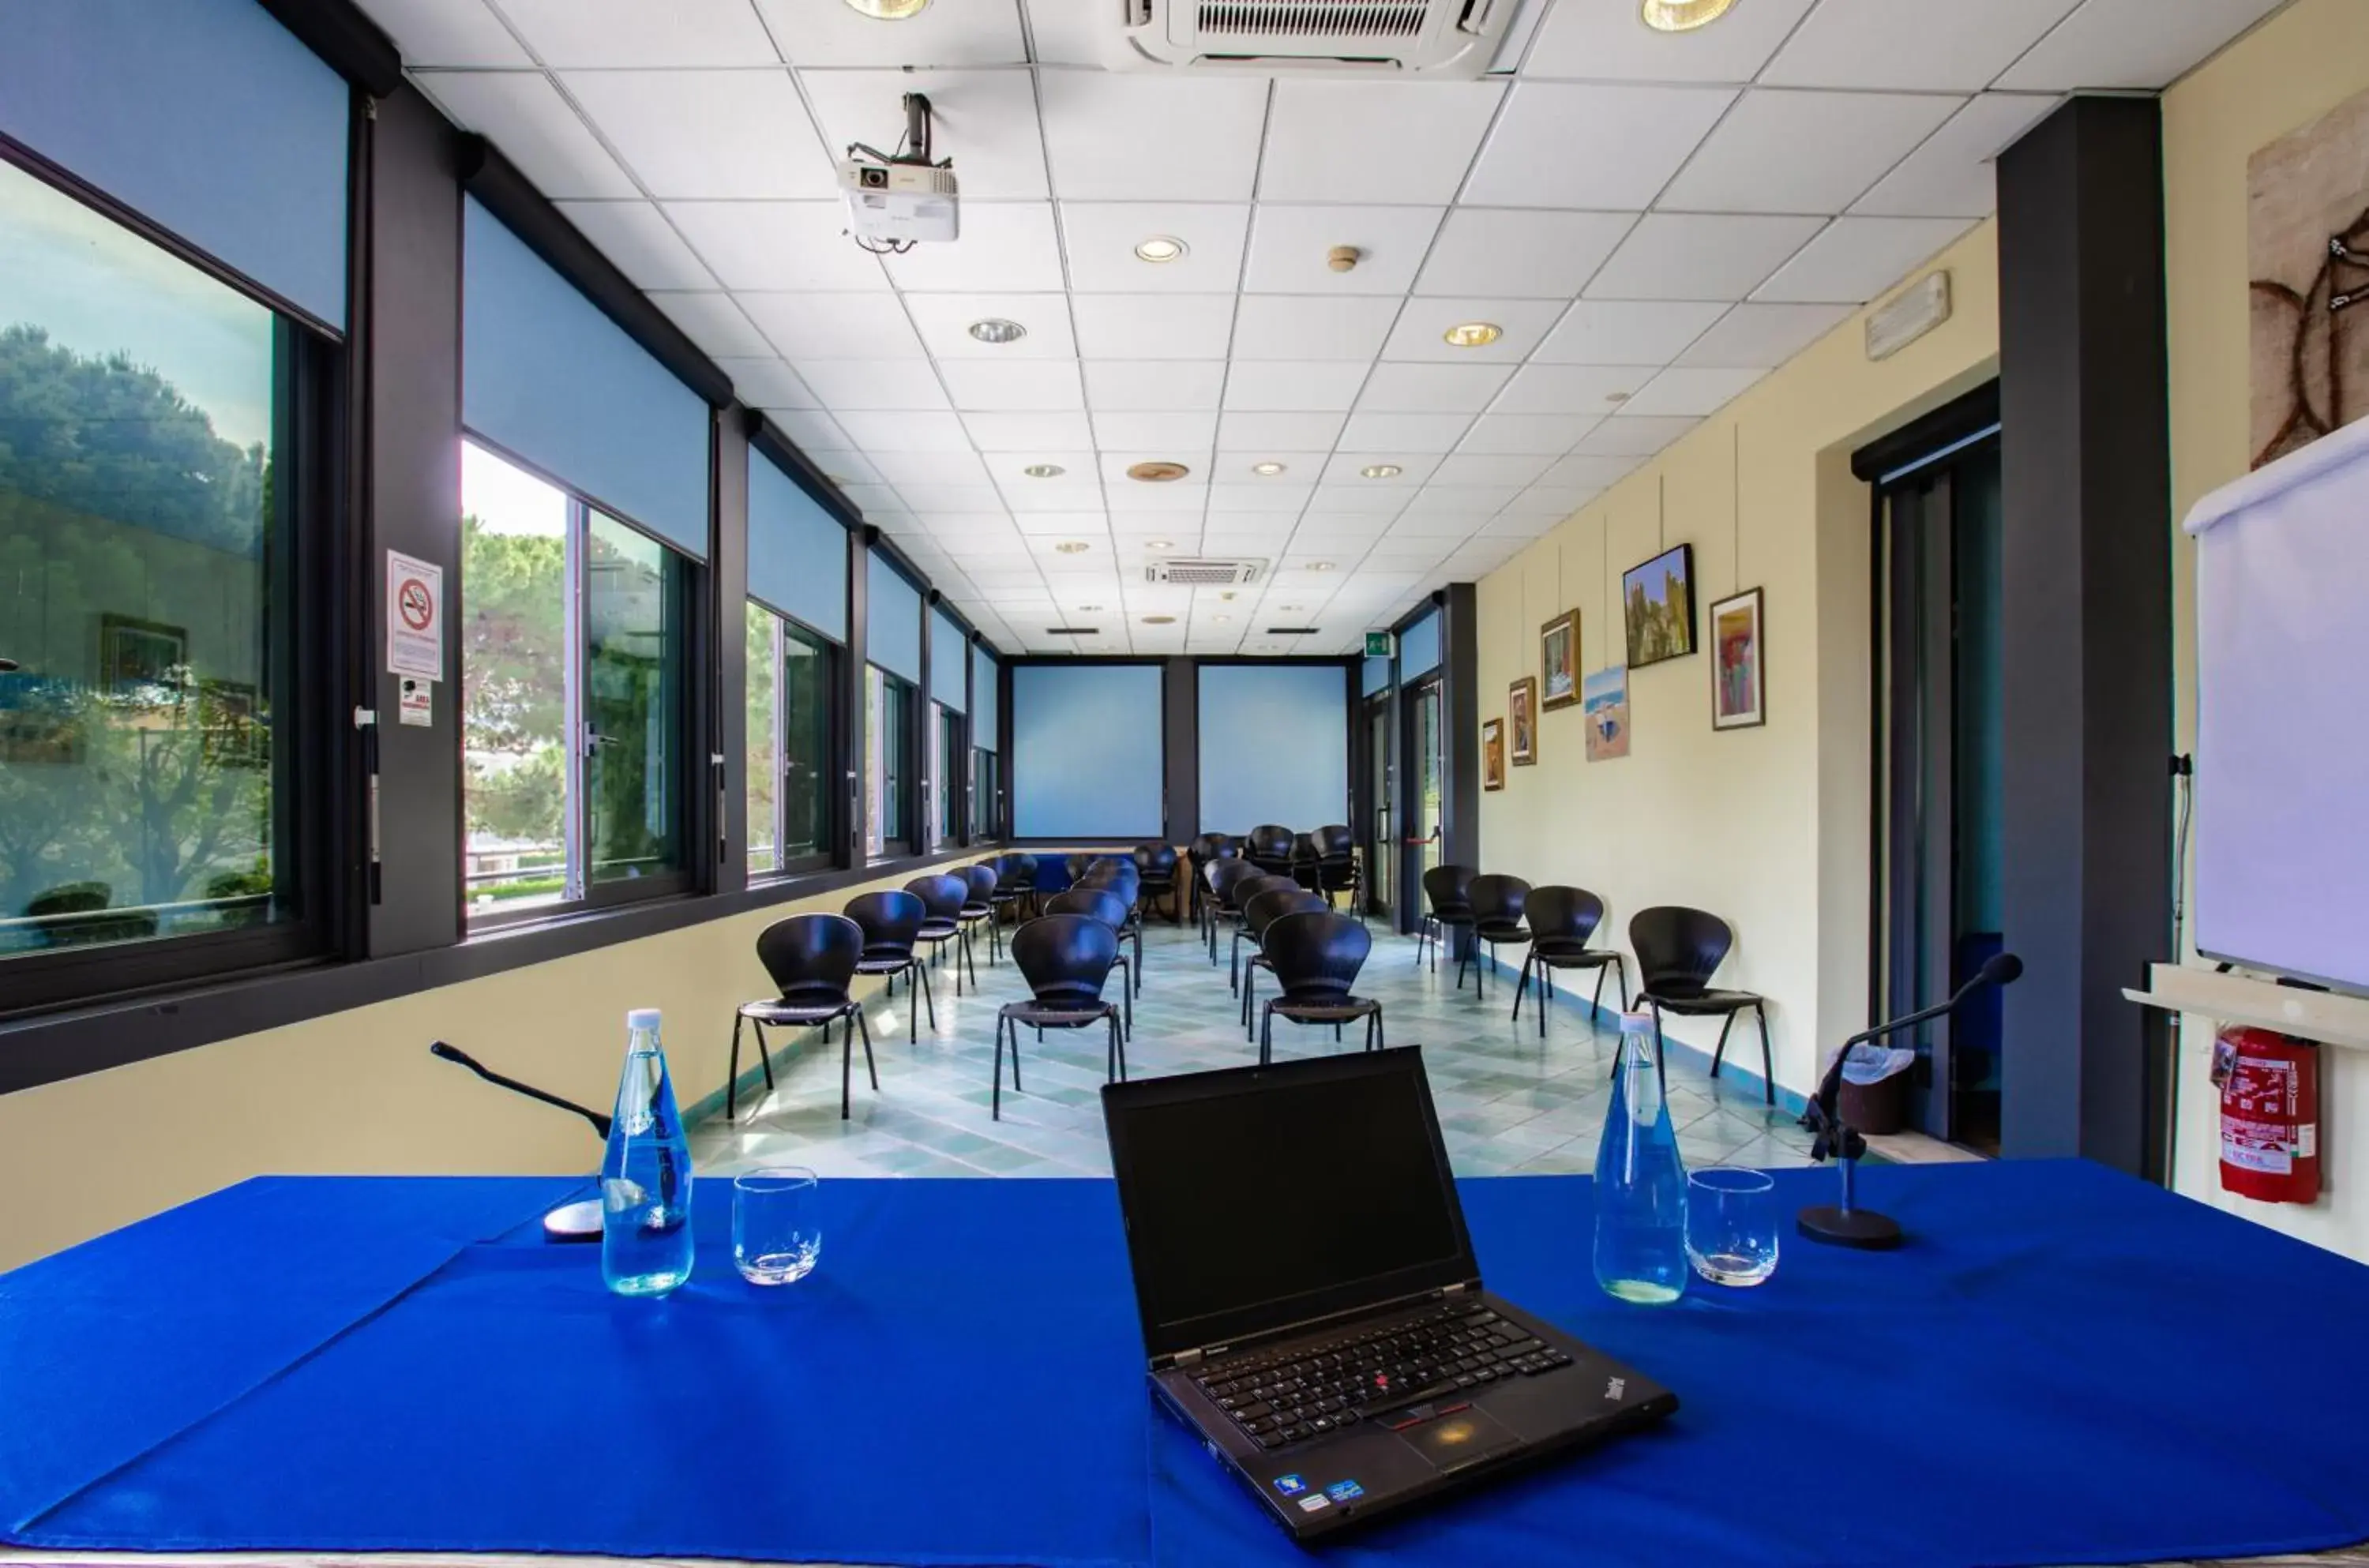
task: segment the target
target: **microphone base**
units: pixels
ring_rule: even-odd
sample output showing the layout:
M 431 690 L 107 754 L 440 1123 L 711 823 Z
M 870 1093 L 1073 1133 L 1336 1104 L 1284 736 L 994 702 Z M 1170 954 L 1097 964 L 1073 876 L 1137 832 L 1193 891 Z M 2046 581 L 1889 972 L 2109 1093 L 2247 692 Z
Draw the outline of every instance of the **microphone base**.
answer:
M 598 1242 L 603 1235 L 603 1209 L 600 1199 L 588 1199 L 561 1206 L 547 1212 L 543 1221 L 546 1242 L 562 1243 Z
M 1863 1208 L 1845 1210 L 1834 1206 L 1813 1206 L 1801 1210 L 1797 1218 L 1798 1234 L 1811 1241 L 1863 1250 L 1891 1250 L 1899 1247 L 1905 1239 L 1900 1225 L 1887 1217 Z

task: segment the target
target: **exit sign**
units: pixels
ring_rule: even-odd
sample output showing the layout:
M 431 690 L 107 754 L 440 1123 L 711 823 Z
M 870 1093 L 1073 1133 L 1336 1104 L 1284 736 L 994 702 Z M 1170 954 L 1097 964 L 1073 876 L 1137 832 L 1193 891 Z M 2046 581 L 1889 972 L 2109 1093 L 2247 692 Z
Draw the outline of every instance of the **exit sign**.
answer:
M 1391 634 L 1386 631 L 1368 631 L 1365 635 L 1365 653 L 1368 658 L 1389 658 L 1393 655 L 1393 639 Z

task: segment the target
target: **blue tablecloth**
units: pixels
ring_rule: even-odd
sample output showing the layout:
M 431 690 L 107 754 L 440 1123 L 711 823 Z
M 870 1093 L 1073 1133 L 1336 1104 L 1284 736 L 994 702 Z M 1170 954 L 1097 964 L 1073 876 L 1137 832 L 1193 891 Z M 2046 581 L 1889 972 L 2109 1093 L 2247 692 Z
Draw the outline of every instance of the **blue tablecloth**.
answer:
M 823 1266 L 798 1287 L 758 1291 L 729 1270 L 723 1188 L 701 1188 L 699 1273 L 667 1303 L 618 1302 L 601 1291 L 595 1251 L 543 1244 L 532 1219 L 574 1185 L 521 1179 L 255 1181 L 0 1278 L 0 1540 L 42 1548 L 554 1551 L 918 1563 L 1248 1564 L 1305 1561 L 1146 1399 L 1114 1196 L 1104 1182 L 827 1182 Z M 1776 1279 L 1754 1292 L 1697 1289 L 1670 1310 L 1613 1303 L 1588 1278 L 1589 1184 L 1576 1178 L 1501 1178 L 1462 1185 L 1488 1283 L 1677 1389 L 1684 1409 L 1662 1428 L 1352 1539 L 1325 1554 L 1339 1562 L 2044 1564 L 2313 1550 L 2369 1539 L 2369 1271 L 2089 1165 L 2038 1162 L 1868 1171 L 1862 1185 L 1914 1237 L 1898 1254 L 1860 1254 L 1789 1242 Z M 1830 1173 L 1780 1175 L 1787 1207 L 1829 1193 Z

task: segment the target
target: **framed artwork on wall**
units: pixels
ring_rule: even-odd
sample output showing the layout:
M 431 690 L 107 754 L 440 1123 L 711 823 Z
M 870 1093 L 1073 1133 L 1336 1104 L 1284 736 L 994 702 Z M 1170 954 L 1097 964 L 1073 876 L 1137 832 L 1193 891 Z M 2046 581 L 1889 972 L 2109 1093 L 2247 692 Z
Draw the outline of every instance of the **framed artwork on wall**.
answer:
M 1483 786 L 1485 791 L 1499 791 L 1505 787 L 1505 758 L 1503 719 L 1492 718 L 1483 722 L 1482 732 L 1482 752 Z
M 1509 691 L 1508 728 L 1510 733 L 1509 761 L 1514 766 L 1533 765 L 1537 762 L 1538 718 L 1538 680 L 1527 676 L 1512 683 Z
M 1579 676 L 1580 612 L 1574 608 L 1546 623 L 1540 630 L 1541 711 L 1553 711 L 1580 702 Z
M 1762 589 L 1755 588 L 1712 604 L 1709 612 L 1712 647 L 1712 721 L 1714 729 L 1742 728 L 1766 723 L 1766 679 Z
M 1623 573 L 1622 583 L 1628 667 L 1634 670 L 1696 652 L 1694 608 L 1691 590 L 1691 544 L 1677 545 Z
M 1589 673 L 1583 681 L 1586 736 L 1585 759 L 1591 762 L 1625 757 L 1630 753 L 1631 730 L 1626 667 L 1614 667 Z

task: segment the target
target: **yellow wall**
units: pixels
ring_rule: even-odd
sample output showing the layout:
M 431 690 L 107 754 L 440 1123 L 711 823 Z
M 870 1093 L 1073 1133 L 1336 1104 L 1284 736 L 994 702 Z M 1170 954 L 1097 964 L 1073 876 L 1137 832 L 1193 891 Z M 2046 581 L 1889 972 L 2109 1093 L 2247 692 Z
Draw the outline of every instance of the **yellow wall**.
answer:
M 2369 6 L 2359 0 L 2301 0 L 2172 88 L 2164 98 L 2169 335 L 2175 525 L 2198 498 L 2248 471 L 2249 419 L 2247 163 L 2257 149 L 2369 88 Z M 2212 1023 L 2183 1019 L 2175 1185 L 2179 1190 L 2356 1257 L 2369 1257 L 2369 1056 L 2335 1047 L 2323 1050 L 2324 1126 L 2333 1145 L 2326 1167 L 2333 1190 L 2313 1207 L 2258 1204 L 2221 1193 L 2217 1174 L 2217 1102 L 2207 1075 Z M 2193 544 L 2175 535 L 2175 662 L 2180 746 L 2194 745 L 2194 652 Z
M 1537 673 L 1539 624 L 1574 606 L 1582 612 L 1583 670 L 1623 661 L 1619 574 L 1672 544 L 1693 543 L 1698 607 L 1757 584 L 1765 589 L 1768 723 L 1757 728 L 1713 733 L 1707 652 L 1631 672 L 1633 750 L 1628 759 L 1587 763 L 1578 706 L 1540 716 L 1538 766 L 1508 769 L 1506 789 L 1482 795 L 1481 868 L 1589 887 L 1607 901 L 1607 933 L 1625 949 L 1628 918 L 1652 903 L 1694 904 L 1728 919 L 1737 941 L 1720 982 L 1768 994 L 1779 1083 L 1800 1091 L 1814 1081 L 1814 1053 L 1864 1023 L 1867 975 L 1871 529 L 1868 489 L 1848 472 L 1851 450 L 1995 375 L 1998 341 L 1995 226 L 1986 222 L 1935 259 L 1951 271 L 1956 307 L 1950 322 L 1885 362 L 1868 361 L 1860 318 L 1847 322 L 1479 584 L 1481 715 L 1503 715 L 1510 681 Z M 1717 1021 L 1678 1024 L 1673 1032 L 1709 1048 Z M 1745 1024 L 1729 1047 L 1757 1071 L 1758 1045 Z

